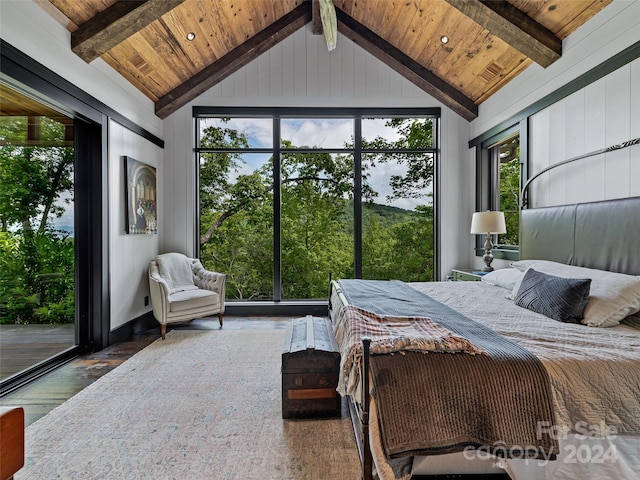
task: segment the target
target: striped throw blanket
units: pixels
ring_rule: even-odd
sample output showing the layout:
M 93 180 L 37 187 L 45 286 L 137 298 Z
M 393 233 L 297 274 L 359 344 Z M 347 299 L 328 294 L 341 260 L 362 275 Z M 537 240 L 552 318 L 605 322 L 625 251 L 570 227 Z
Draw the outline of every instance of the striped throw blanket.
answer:
M 341 356 L 341 365 L 338 392 L 344 395 L 357 395 L 360 387 L 360 372 L 362 368 L 363 349 L 362 338 L 367 337 L 371 339 L 370 354 L 389 354 L 398 353 L 403 354 L 408 351 L 448 353 L 487 354 L 487 352 L 473 345 L 469 340 L 452 332 L 426 317 L 403 317 L 380 315 L 355 306 L 347 306 L 339 312 L 340 320 L 335 323 L 334 334 L 339 345 L 344 345 L 343 349 L 346 353 Z

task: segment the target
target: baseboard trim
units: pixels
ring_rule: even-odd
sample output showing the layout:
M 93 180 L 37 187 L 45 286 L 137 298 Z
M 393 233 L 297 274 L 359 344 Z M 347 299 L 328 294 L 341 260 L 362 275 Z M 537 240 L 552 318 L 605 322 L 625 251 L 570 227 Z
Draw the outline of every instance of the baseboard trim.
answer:
M 158 328 L 159 333 L 158 323 L 155 319 L 152 312 L 150 311 L 118 327 L 110 332 L 109 337 L 109 345 L 111 345 L 131 339 L 134 335 L 153 328 Z
M 308 315 L 321 316 L 328 316 L 328 309 L 327 300 L 322 301 L 298 302 L 294 301 L 286 302 L 242 302 L 232 301 L 226 303 L 225 316 L 304 316 Z M 110 332 L 109 337 L 109 345 L 129 340 L 136 334 L 155 328 L 160 335 L 159 325 L 150 311 L 118 327 Z
M 310 315 L 319 316 L 328 316 L 328 305 L 326 300 L 321 301 L 307 301 L 303 302 L 291 301 L 274 302 L 264 301 L 247 302 L 233 301 L 226 302 L 225 309 L 225 316 L 302 316 Z

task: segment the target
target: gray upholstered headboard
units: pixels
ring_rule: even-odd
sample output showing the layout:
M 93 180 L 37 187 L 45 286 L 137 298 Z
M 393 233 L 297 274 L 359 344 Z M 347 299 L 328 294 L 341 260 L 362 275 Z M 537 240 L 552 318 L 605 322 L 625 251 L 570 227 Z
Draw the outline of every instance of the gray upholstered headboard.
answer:
M 522 210 L 520 230 L 520 259 L 544 259 L 574 265 L 636 275 L 640 275 L 640 196 L 622 199 Z

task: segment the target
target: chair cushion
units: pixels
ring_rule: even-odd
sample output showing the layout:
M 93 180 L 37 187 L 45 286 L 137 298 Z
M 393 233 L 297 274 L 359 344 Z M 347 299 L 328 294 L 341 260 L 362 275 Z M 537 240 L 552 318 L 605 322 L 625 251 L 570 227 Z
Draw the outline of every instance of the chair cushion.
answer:
M 169 308 L 171 312 L 175 312 L 211 306 L 212 307 L 218 306 L 219 300 L 219 294 L 208 290 L 196 289 L 194 290 L 187 290 L 174 293 L 169 296 Z
M 197 289 L 194 283 L 192 270 L 190 261 L 185 255 L 178 253 L 166 253 L 168 254 L 157 255 L 156 260 L 160 276 L 167 282 L 171 294 L 178 292 Z

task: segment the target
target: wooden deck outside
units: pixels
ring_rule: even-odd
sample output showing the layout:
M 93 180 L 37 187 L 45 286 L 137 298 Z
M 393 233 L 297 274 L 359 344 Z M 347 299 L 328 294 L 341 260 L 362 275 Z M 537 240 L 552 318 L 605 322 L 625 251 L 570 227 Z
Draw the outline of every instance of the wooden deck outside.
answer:
M 0 381 L 13 375 L 76 345 L 73 323 L 63 325 L 0 325 Z

